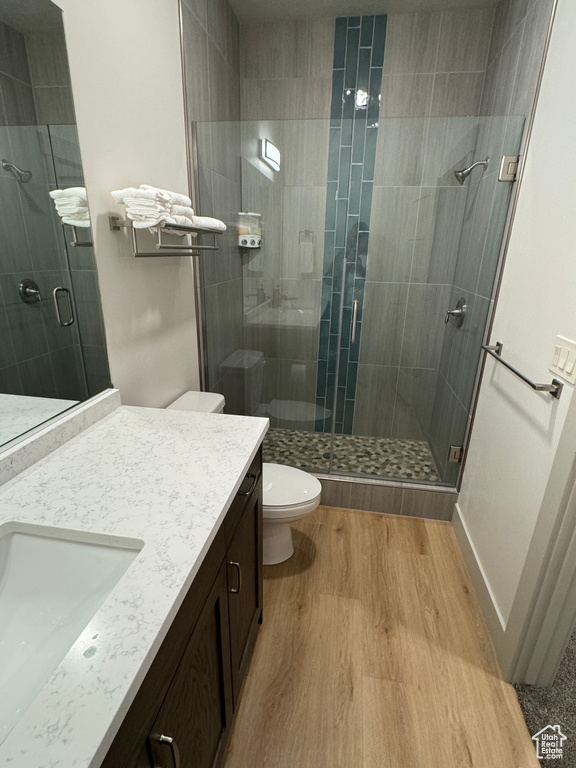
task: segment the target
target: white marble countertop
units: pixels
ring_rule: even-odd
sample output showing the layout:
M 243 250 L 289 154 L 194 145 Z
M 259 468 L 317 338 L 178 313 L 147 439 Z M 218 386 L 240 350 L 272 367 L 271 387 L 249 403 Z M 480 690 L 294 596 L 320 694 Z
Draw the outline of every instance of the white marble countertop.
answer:
M 0 523 L 15 521 L 144 540 L 144 547 L 0 748 L 0 764 L 14 768 L 95 768 L 100 765 L 216 533 L 267 430 L 267 419 L 139 408 L 123 406 L 0 488 Z

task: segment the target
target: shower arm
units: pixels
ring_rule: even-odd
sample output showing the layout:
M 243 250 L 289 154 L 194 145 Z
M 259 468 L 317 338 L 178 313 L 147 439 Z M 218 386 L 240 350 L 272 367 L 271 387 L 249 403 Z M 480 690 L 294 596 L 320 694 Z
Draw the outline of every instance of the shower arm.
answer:
M 32 172 L 23 170 L 13 163 L 5 159 L 2 159 L 1 164 L 3 169 L 7 170 L 15 176 L 19 182 L 23 183 L 27 183 L 32 177 Z
M 482 166 L 486 169 L 489 164 L 489 156 L 483 161 L 478 161 L 474 163 L 468 167 L 460 170 L 454 171 L 454 175 L 460 184 L 463 185 L 465 181 L 475 167 Z

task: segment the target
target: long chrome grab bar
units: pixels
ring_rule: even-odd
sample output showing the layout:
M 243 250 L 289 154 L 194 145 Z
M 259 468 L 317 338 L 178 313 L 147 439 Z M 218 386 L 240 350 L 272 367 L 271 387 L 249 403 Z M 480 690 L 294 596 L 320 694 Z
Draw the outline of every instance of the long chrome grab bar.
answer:
M 559 399 L 564 386 L 562 382 L 555 378 L 553 379 L 551 384 L 539 384 L 535 383 L 521 373 L 515 368 L 501 358 L 503 346 L 503 342 L 497 342 L 495 346 L 482 345 L 482 350 L 494 358 L 519 378 L 530 386 L 534 391 L 548 392 L 554 398 Z

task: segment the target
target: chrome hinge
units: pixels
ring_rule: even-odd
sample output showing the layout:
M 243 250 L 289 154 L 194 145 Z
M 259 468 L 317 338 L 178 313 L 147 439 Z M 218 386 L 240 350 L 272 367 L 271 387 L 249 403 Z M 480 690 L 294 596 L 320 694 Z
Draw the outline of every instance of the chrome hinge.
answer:
M 449 463 L 461 463 L 463 455 L 463 450 L 462 446 L 458 446 L 452 445 L 450 448 L 449 455 L 448 459 Z
M 521 158 L 520 156 L 503 156 L 502 159 L 499 172 L 499 181 L 506 182 L 513 182 L 517 179 Z

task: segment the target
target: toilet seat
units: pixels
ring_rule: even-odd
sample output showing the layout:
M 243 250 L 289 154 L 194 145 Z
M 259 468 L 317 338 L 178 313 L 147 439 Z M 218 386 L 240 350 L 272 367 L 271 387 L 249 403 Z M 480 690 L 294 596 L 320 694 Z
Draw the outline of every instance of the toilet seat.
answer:
M 320 481 L 311 475 L 299 469 L 283 465 L 264 463 L 263 468 L 263 506 L 264 516 L 279 519 L 301 516 L 314 510 L 318 505 L 322 489 Z
M 269 506 L 263 505 L 263 518 L 283 520 L 287 522 L 292 519 L 296 519 L 313 511 L 318 506 L 320 498 L 320 493 L 315 498 L 304 504 L 281 507 Z

